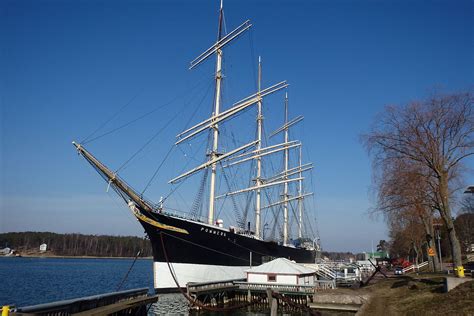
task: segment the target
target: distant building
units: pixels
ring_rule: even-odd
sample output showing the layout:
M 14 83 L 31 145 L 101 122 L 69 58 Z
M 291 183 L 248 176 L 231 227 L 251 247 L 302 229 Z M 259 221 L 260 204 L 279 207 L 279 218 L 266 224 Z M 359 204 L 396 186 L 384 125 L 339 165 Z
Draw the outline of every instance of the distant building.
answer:
M 39 248 L 40 252 L 45 252 L 47 249 L 47 244 L 43 243 L 44 244 L 41 244 Z
M 317 279 L 315 271 L 284 258 L 279 258 L 256 267 L 246 270 L 247 278 L 247 282 L 252 283 L 270 283 L 279 284 L 302 285 L 314 285 L 316 279 Z
M 0 249 L 0 254 L 5 255 L 7 255 L 11 253 L 11 249 L 7 247 L 6 247 L 2 249 Z
M 382 252 L 363 252 L 361 258 L 357 258 L 360 260 L 367 260 L 371 259 L 374 261 L 373 259 L 384 259 L 389 257 L 389 256 L 388 252 L 384 251 L 380 251 Z

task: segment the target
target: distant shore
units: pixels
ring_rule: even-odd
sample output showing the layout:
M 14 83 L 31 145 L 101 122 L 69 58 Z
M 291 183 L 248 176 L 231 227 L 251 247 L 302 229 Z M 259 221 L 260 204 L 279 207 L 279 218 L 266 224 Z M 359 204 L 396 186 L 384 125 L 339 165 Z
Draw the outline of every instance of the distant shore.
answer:
M 7 258 L 47 258 L 68 259 L 135 259 L 135 257 L 122 257 L 100 256 L 73 256 L 57 255 L 49 253 L 36 253 L 34 254 L 19 254 L 19 256 L 2 256 L 0 257 Z M 139 257 L 136 259 L 151 259 L 154 257 L 149 256 L 147 257 Z
M 130 236 L 87 235 L 75 233 L 68 233 L 62 234 L 50 232 L 10 232 L 8 233 L 0 233 L 0 243 L 4 248 L 0 248 L 0 252 L 6 254 L 14 255 L 18 254 L 27 257 L 61 257 L 65 258 L 69 257 L 78 258 L 134 258 L 139 250 L 142 257 L 148 258 L 152 256 L 152 248 L 149 240 L 142 237 Z

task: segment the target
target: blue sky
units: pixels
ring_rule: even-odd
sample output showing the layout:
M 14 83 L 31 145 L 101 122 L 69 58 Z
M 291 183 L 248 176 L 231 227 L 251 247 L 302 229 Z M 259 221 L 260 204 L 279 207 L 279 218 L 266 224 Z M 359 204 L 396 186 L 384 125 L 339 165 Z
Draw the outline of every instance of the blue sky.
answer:
M 1 1 L 0 6 L 0 24 L 1 184 L 0 232 L 27 230 L 125 235 L 142 233 L 141 227 L 112 193 L 105 193 L 106 185 L 73 149 L 71 141 L 84 139 L 126 104 L 131 103 L 101 131 L 106 131 L 169 102 L 165 107 L 126 129 L 88 144 L 88 148 L 112 167 L 117 168 L 176 113 L 177 109 L 183 108 L 183 118 L 173 122 L 123 175 L 133 185 L 143 188 L 177 131 L 184 127 L 195 104 L 200 106 L 197 118 L 206 117 L 211 105 L 207 89 L 214 62 L 209 62 L 192 71 L 187 70 L 188 63 L 213 43 L 216 37 L 218 1 Z M 247 1 L 225 0 L 225 27 L 229 31 L 248 18 L 253 24 L 253 28 L 225 51 L 224 107 L 250 94 L 255 90 L 256 56 L 263 56 L 263 86 L 288 79 L 291 115 L 304 114 L 305 122 L 293 132 L 305 143 L 307 157 L 315 163 L 314 177 L 318 226 L 324 249 L 336 251 L 357 251 L 370 250 L 371 243 L 388 237 L 383 219 L 371 219 L 367 213 L 372 205 L 370 160 L 359 141 L 359 135 L 368 130 L 376 115 L 388 104 L 401 104 L 426 97 L 436 88 L 449 93 L 466 89 L 474 84 L 474 3 L 470 1 Z M 149 194 L 155 201 L 166 189 L 164 183 L 178 171 L 163 170 Z M 280 118 L 281 94 L 265 101 L 267 119 Z M 466 181 L 473 184 L 474 178 L 471 172 L 466 175 Z M 472 168 L 473 160 L 466 162 Z

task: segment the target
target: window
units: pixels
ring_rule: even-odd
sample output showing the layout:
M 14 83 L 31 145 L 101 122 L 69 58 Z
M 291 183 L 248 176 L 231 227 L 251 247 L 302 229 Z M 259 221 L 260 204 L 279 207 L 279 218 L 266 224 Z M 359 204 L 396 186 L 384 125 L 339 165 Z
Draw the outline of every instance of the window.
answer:
M 270 274 L 266 276 L 268 277 L 267 278 L 268 282 L 276 282 L 276 275 L 274 274 Z

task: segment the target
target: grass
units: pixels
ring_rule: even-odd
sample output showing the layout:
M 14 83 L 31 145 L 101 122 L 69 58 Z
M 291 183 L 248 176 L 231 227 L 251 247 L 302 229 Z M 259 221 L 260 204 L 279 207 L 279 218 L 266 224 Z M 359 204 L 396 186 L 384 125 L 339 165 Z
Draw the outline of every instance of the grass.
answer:
M 436 275 L 427 275 L 423 276 L 405 276 L 379 280 L 377 283 L 368 286 L 365 290 L 370 294 L 371 298 L 367 304 L 360 310 L 360 315 L 382 315 L 386 316 L 391 315 L 474 315 L 474 280 L 466 282 L 447 293 L 443 293 L 444 282 L 444 278 Z

